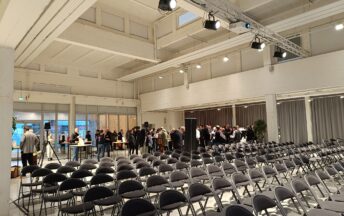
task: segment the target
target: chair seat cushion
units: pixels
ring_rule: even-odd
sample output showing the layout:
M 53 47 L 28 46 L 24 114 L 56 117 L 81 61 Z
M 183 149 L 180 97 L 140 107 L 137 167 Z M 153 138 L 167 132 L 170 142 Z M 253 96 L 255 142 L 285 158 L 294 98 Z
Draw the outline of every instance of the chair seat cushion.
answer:
M 92 210 L 94 208 L 94 204 L 90 202 L 86 203 L 85 203 L 73 206 L 65 207 L 60 209 L 61 212 L 63 213 L 74 214 L 78 214 Z
M 107 206 L 114 205 L 118 204 L 121 200 L 121 197 L 119 196 L 115 196 L 117 195 L 106 198 L 98 200 L 95 200 L 94 203 L 95 205 L 102 206 Z
M 342 202 L 344 202 L 344 194 L 334 194 L 330 196 L 333 201 Z
M 145 194 L 145 191 L 141 190 L 135 190 L 137 191 L 132 191 L 121 194 L 122 197 L 125 198 L 129 199 L 138 198 L 145 196 L 146 192 Z
M 326 201 L 319 201 L 319 203 L 322 209 L 324 209 L 337 212 L 344 213 L 344 206 L 342 202 Z
M 310 216 L 326 216 L 324 215 L 329 216 L 342 216 L 340 215 L 342 214 L 331 211 L 322 209 L 311 209 L 308 213 L 307 211 L 307 215 Z

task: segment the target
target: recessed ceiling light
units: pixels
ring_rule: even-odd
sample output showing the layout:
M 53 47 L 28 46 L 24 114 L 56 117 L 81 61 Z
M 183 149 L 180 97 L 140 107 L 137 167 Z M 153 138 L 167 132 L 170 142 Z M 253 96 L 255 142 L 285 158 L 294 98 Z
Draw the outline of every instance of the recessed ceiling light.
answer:
M 197 64 L 196 67 L 197 69 L 201 69 L 203 67 L 199 64 Z
M 312 102 L 312 99 L 309 99 L 308 102 Z
M 223 62 L 228 62 L 229 60 L 230 59 L 226 56 L 224 57 L 223 58 Z
M 246 104 L 244 107 L 245 109 L 249 107 L 247 106 Z
M 340 24 L 336 24 L 335 26 L 335 30 L 340 31 L 338 30 L 343 30 L 344 29 L 344 25 L 342 23 Z
M 163 79 L 163 77 L 161 76 L 159 76 L 159 79 Z
M 343 94 L 341 97 L 340 95 L 340 99 L 344 99 L 344 98 Z
M 221 111 L 221 108 L 218 108 L 217 111 Z
M 179 69 L 179 73 L 183 74 L 184 72 L 185 71 L 181 69 L 180 71 Z
M 21 95 L 18 99 L 19 101 L 23 101 L 24 99 L 23 95 L 22 97 Z
M 275 104 L 279 105 L 282 103 L 278 102 Z

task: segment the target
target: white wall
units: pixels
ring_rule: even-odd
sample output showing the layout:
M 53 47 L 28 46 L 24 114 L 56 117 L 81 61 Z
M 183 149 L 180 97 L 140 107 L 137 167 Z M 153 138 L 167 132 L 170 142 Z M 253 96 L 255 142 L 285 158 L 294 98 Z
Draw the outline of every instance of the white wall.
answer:
M 146 122 L 146 121 L 150 123 L 148 124 L 153 124 L 155 128 L 157 128 L 162 127 L 167 128 L 167 112 L 142 112 L 141 115 L 141 119 L 142 123 Z
M 167 123 L 167 129 L 178 128 L 185 125 L 184 120 L 184 112 L 182 111 L 169 111 L 168 110 L 166 119 Z
M 219 102 L 228 102 L 240 99 L 246 99 L 262 97 L 268 94 L 284 94 L 326 88 L 344 87 L 344 50 L 335 52 L 280 64 L 276 65 L 273 72 L 269 72 L 267 67 L 234 74 L 190 84 L 189 90 L 182 86 L 176 87 L 140 95 L 142 111 L 144 112 L 158 110 L 162 110 L 180 108 L 218 103 Z

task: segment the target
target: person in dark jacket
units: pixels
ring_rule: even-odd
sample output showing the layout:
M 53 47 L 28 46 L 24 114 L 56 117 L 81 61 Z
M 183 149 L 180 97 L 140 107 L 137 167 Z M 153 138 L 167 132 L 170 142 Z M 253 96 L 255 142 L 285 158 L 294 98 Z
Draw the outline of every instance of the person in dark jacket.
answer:
M 215 144 L 221 144 L 226 143 L 226 138 L 221 129 L 218 125 L 216 128 L 214 143 Z
M 252 143 L 254 141 L 255 135 L 253 130 L 251 126 L 250 125 L 247 129 L 246 136 L 246 141 L 250 143 Z
M 179 149 L 179 151 L 182 147 L 183 140 L 182 133 L 177 129 L 173 130 L 172 131 L 170 134 L 171 139 L 172 143 L 174 149 Z
M 104 136 L 105 140 L 105 149 L 107 153 L 107 156 L 110 157 L 110 152 L 112 143 L 111 142 L 111 136 L 112 136 L 110 131 L 108 130 L 110 129 L 106 129 L 105 132 L 105 138 Z
M 104 157 L 106 148 L 106 143 L 107 141 L 105 139 L 105 132 L 102 130 L 99 131 L 98 140 L 98 151 L 97 158 L 98 156 L 98 161 L 100 161 L 100 158 Z
M 134 129 L 133 129 L 129 131 L 128 136 L 128 143 L 129 151 L 129 155 L 134 154 L 135 144 L 136 146 L 136 140 L 134 134 Z
M 206 146 L 209 145 L 210 145 L 211 138 L 210 129 L 209 127 L 211 126 L 206 125 L 203 129 L 204 138 L 204 142 Z

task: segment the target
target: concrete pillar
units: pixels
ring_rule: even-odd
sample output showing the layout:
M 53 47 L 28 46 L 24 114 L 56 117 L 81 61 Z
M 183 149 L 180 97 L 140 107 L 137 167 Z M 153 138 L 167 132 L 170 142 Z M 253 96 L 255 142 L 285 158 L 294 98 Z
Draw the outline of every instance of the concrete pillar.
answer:
M 236 120 L 236 106 L 234 105 L 232 105 L 232 126 L 236 126 L 237 125 Z
M 268 141 L 272 141 L 279 142 L 278 129 L 278 121 L 277 110 L 276 95 L 272 94 L 271 95 L 267 95 L 265 96 L 266 104 L 267 122 Z
M 14 80 L 13 76 L 14 72 L 14 63 L 15 57 L 13 48 L 0 47 L 0 144 L 1 142 L 0 149 L 0 172 L 2 173 L 0 176 L 0 195 L 2 202 L 0 202 L 0 215 L 2 216 L 9 215 L 10 187 L 10 179 L 11 157 L 12 130 L 13 104 L 13 87 Z M 17 193 L 17 191 L 13 191 L 13 193 Z
M 75 96 L 71 96 L 70 106 L 69 111 L 69 126 L 70 134 L 69 134 L 70 136 L 74 133 L 76 117 L 76 113 L 75 100 Z
M 311 106 L 310 97 L 308 96 L 306 96 L 304 101 L 305 103 L 306 120 L 307 128 L 307 133 L 308 141 L 313 142 L 313 138 L 312 123 L 312 115 Z
M 141 127 L 142 123 L 143 124 L 142 120 L 142 116 L 141 103 L 139 99 L 137 106 L 137 118 L 136 116 L 137 121 L 137 125 Z

